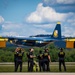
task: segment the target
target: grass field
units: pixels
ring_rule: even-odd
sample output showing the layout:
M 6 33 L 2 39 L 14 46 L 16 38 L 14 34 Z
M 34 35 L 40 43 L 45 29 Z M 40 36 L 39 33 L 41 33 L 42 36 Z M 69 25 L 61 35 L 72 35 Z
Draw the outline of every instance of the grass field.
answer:
M 0 72 L 14 72 L 14 64 L 12 63 L 0 63 Z M 75 72 L 75 62 L 66 62 L 67 73 L 68 72 Z M 50 66 L 51 71 L 49 72 L 59 72 L 59 67 L 58 62 L 52 62 L 50 65 Z M 23 63 L 23 67 L 22 72 L 27 72 L 27 63 Z M 62 67 L 62 72 L 64 72 L 63 65 Z M 19 68 L 18 71 L 19 73 Z

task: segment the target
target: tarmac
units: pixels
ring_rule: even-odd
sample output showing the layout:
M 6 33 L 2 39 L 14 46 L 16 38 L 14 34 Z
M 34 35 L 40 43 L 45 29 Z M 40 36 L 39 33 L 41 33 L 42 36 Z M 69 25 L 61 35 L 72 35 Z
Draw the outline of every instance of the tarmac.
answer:
M 0 73 L 0 75 L 75 75 L 75 73 Z

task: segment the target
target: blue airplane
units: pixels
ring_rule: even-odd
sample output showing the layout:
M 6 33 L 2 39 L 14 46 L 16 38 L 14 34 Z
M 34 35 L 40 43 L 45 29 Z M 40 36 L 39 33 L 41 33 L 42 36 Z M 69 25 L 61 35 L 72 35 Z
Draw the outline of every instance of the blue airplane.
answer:
M 61 26 L 60 22 L 57 22 L 57 23 L 52 35 L 43 35 L 45 34 L 38 35 L 27 37 L 5 37 L 7 36 L 0 37 L 0 39 L 4 39 L 5 43 L 3 43 L 3 46 L 6 46 L 6 43 L 9 42 L 14 45 L 25 46 L 32 46 L 41 47 L 46 45 L 52 42 L 54 42 L 54 44 L 58 47 L 62 47 L 66 48 L 66 44 L 68 43 L 66 43 L 67 38 L 66 37 L 62 37 L 61 34 Z M 1 46 L 0 47 L 2 46 L 0 43 Z M 75 45 L 74 43 L 73 45 Z M 2 43 L 2 42 L 1 41 L 1 43 Z M 69 45 L 69 42 L 68 44 Z
M 38 35 L 27 37 L 5 37 L 7 36 L 3 37 L 5 36 L 1 37 L 2 38 L 7 39 L 7 41 L 16 45 L 20 45 L 31 46 L 36 46 L 41 47 L 46 45 L 51 42 L 58 40 L 61 40 L 61 27 L 60 22 L 58 22 L 54 30 L 52 35 L 45 35 L 41 34 L 43 35 Z

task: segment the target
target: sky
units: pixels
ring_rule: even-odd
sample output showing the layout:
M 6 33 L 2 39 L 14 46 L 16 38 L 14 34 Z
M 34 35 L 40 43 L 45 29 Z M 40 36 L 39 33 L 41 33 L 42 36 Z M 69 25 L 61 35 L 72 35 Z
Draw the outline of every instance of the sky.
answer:
M 75 32 L 74 34 L 75 30 L 75 0 L 0 0 L 0 36 L 25 36 L 27 37 L 32 35 L 43 34 L 52 34 L 57 22 L 60 21 L 61 23 L 62 36 L 70 36 L 75 37 Z

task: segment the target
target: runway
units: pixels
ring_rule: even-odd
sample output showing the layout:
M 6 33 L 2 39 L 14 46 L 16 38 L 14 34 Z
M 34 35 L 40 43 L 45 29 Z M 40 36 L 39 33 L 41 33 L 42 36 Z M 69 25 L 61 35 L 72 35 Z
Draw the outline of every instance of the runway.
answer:
M 75 73 L 0 73 L 0 75 L 75 75 Z

